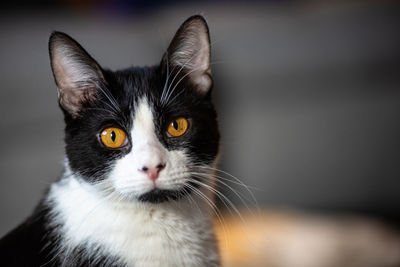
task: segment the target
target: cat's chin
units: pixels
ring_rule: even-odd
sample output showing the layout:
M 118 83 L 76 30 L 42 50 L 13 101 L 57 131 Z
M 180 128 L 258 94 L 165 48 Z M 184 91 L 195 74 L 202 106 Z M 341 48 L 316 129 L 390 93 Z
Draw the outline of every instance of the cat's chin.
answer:
M 155 188 L 150 191 L 143 194 L 138 197 L 138 200 L 142 202 L 146 202 L 155 204 L 165 202 L 171 201 L 175 201 L 179 200 L 192 192 L 192 189 L 188 187 L 184 186 L 183 188 L 175 190 L 171 190 L 165 189 Z

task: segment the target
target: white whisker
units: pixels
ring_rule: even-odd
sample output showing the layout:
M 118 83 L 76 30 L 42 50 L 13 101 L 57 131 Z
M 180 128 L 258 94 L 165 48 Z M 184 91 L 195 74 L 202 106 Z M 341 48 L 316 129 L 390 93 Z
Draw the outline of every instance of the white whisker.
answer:
M 210 199 L 203 193 L 195 187 L 189 184 L 186 184 L 187 187 L 191 189 L 193 193 L 194 193 L 198 196 L 205 201 L 206 204 L 210 206 L 212 211 L 213 211 L 217 218 L 219 222 L 223 229 L 225 240 L 225 246 L 228 247 L 228 241 L 226 231 L 226 225 L 224 221 L 223 217 L 220 213 L 217 207 L 211 199 Z
M 250 186 L 247 185 L 243 183 L 240 179 L 233 175 L 225 171 L 215 168 L 207 166 L 202 165 L 198 165 L 195 167 L 206 169 L 212 171 L 216 171 L 220 173 L 224 174 L 234 179 L 247 190 L 251 197 L 259 213 L 261 212 L 259 206 L 259 204 L 254 194 L 250 189 Z M 228 181 L 230 180 L 226 179 L 224 180 L 228 180 Z M 252 187 L 255 189 L 258 189 L 256 188 Z M 222 178 L 224 177 L 219 177 Z

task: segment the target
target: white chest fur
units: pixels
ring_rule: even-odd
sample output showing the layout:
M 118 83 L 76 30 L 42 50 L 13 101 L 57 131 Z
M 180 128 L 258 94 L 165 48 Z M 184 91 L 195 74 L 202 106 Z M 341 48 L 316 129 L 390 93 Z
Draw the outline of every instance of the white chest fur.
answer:
M 65 250 L 80 245 L 86 245 L 89 254 L 95 253 L 95 248 L 100 248 L 104 253 L 108 253 L 117 257 L 131 266 L 217 266 L 219 261 L 218 250 L 213 231 L 211 216 L 207 206 L 202 202 L 195 203 L 186 199 L 176 202 L 171 202 L 159 204 L 133 203 L 121 203 L 102 197 L 90 186 L 72 177 L 53 185 L 50 191 L 49 198 L 53 206 L 54 220 L 63 226 L 61 235 L 67 247 L 61 248 Z M 197 201 L 193 195 L 192 200 Z

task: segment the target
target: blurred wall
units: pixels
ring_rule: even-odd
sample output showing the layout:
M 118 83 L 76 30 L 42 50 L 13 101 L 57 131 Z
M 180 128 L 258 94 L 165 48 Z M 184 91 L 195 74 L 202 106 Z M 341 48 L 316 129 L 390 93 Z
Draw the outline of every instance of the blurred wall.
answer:
M 228 171 L 252 187 L 261 206 L 309 208 L 330 211 L 361 212 L 393 219 L 399 218 L 400 210 L 400 95 L 400 6 L 394 2 L 312 2 L 268 3 L 236 1 L 233 5 L 226 2 L 188 5 L 182 3 L 137 9 L 131 8 L 126 12 L 110 9 L 74 9 L 71 5 L 46 8 L 6 8 L 1 11 L 0 22 L 0 110 L 1 114 L 0 135 L 0 235 L 4 234 L 29 214 L 50 182 L 56 180 L 62 168 L 63 152 L 63 119 L 57 105 L 57 95 L 48 60 L 47 43 L 50 32 L 54 30 L 65 31 L 76 39 L 104 66 L 114 69 L 135 65 L 157 64 L 179 24 L 188 16 L 201 12 L 208 20 L 212 35 L 215 84 L 215 100 L 218 106 L 223 137 L 221 169 Z M 226 188 L 221 189 L 239 205 L 240 201 Z M 233 187 L 248 197 L 243 188 Z

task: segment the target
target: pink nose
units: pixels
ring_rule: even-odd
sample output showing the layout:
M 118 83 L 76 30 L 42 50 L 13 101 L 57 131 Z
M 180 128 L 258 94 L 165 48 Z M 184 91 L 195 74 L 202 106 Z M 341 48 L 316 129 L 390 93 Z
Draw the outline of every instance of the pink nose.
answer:
M 159 164 L 154 167 L 148 166 L 143 166 L 139 171 L 144 173 L 148 176 L 150 180 L 154 181 L 158 178 L 160 171 L 164 169 L 165 168 L 165 164 Z

